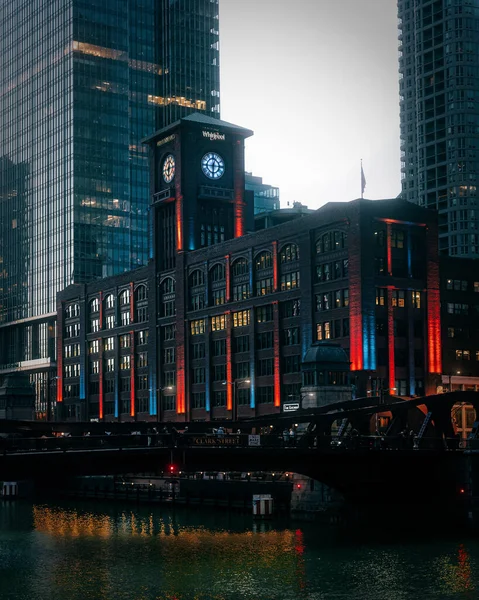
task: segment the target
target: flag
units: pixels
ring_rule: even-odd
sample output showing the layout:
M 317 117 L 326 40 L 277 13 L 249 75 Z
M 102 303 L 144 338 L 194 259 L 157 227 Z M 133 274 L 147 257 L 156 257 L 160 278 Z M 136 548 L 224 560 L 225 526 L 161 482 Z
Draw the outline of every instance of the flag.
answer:
M 363 196 L 366 186 L 366 180 L 363 169 L 362 162 L 361 160 L 361 197 Z

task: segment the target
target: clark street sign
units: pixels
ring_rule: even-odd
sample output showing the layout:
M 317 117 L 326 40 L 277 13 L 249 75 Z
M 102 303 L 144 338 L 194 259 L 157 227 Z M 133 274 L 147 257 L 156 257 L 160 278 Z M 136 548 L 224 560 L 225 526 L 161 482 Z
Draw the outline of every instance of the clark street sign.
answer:
M 293 402 L 291 403 L 285 403 L 283 406 L 283 412 L 289 413 L 287 412 L 293 412 L 298 410 L 300 406 L 299 402 Z

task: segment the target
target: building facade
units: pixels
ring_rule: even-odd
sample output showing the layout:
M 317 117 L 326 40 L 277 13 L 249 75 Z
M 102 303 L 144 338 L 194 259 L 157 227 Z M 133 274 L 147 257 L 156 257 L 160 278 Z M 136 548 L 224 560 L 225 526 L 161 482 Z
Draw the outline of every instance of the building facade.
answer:
M 437 220 L 436 213 L 400 200 L 331 202 L 314 212 L 247 235 L 252 211 L 244 192 L 244 141 L 251 131 L 195 114 L 147 139 L 151 164 L 153 256 L 148 267 L 81 286 L 71 286 L 58 295 L 58 410 L 67 418 L 190 420 L 209 420 L 277 413 L 285 403 L 301 399 L 303 359 L 315 341 L 335 341 L 346 350 L 351 366 L 351 380 L 357 396 L 391 393 L 404 397 L 434 392 L 441 383 L 441 338 Z
M 219 47 L 218 0 L 55 0 L 40 3 L 33 0 L 5 0 L 0 6 L 0 55 L 2 59 L 0 110 L 2 125 L 0 129 L 0 245 L 2 268 L 0 272 L 0 376 L 18 369 L 33 373 L 41 409 L 44 413 L 52 380 L 50 368 L 55 364 L 55 329 L 56 293 L 70 284 L 117 274 L 148 263 L 149 172 L 147 150 L 140 142 L 141 138 L 193 111 L 219 117 Z
M 439 211 L 439 241 L 441 254 L 473 258 L 479 255 L 479 214 L 477 186 L 479 162 L 479 5 L 475 0 L 398 0 L 399 34 L 399 48 L 402 197 L 411 202 Z
M 251 173 L 247 172 L 245 174 L 245 184 L 246 190 L 252 191 L 254 195 L 254 213 L 257 214 L 280 209 L 280 192 L 279 188 L 263 183 L 262 177 L 255 176 Z

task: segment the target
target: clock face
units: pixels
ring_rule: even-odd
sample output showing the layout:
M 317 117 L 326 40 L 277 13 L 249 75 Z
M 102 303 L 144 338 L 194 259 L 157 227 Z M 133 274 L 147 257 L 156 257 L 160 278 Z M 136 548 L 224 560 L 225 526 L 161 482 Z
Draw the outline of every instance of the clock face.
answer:
M 174 177 L 175 173 L 175 160 L 174 155 L 170 154 L 164 159 L 163 165 L 162 172 L 165 183 L 171 183 Z
M 222 177 L 225 171 L 225 164 L 223 159 L 218 153 L 211 152 L 204 155 L 202 159 L 201 164 L 202 170 L 206 177 L 211 179 L 216 180 Z

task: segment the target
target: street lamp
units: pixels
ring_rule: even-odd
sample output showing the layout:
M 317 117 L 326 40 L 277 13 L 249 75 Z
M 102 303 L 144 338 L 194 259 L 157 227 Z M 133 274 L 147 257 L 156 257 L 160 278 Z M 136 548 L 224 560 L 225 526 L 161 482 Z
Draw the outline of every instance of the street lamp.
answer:
M 170 391 L 174 389 L 174 387 L 172 386 L 167 386 L 163 387 L 158 387 L 157 390 L 157 396 L 156 398 L 157 402 L 156 411 L 157 423 L 160 422 L 160 414 L 162 403 L 162 401 L 163 391 L 167 390 Z
M 237 420 L 237 390 L 240 384 L 250 384 L 252 380 L 248 379 L 242 379 L 236 380 L 236 378 L 233 382 L 227 381 L 222 382 L 223 385 L 233 385 L 233 396 L 232 411 L 232 415 L 231 419 L 233 422 Z

